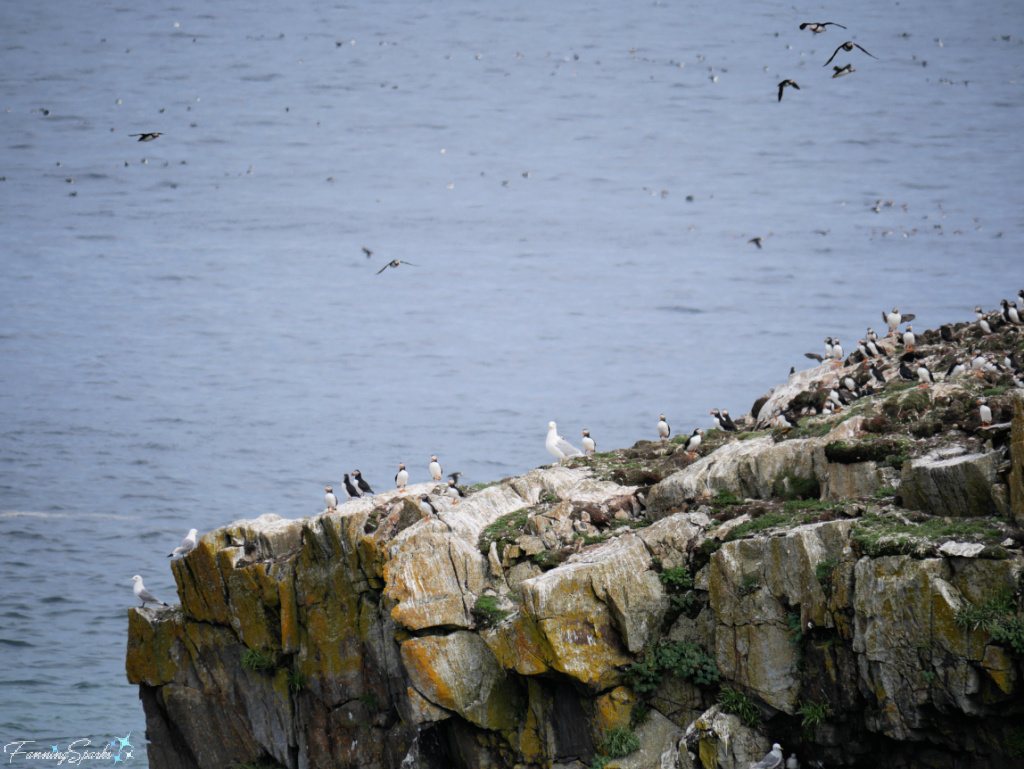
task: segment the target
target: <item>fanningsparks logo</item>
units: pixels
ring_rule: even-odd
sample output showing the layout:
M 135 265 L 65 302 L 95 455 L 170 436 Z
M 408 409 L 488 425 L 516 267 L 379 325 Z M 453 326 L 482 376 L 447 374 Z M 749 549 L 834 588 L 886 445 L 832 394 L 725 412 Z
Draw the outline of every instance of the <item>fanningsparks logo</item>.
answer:
M 90 740 L 85 738 L 69 743 L 66 749 L 62 751 L 59 744 L 51 745 L 49 750 L 38 747 L 36 741 L 28 740 L 9 742 L 4 747 L 4 755 L 9 757 L 7 763 L 13 763 L 17 756 L 20 760 L 50 762 L 60 766 L 66 762 L 70 765 L 80 765 L 86 761 L 109 761 L 114 764 L 123 763 L 132 758 L 134 747 L 130 742 L 130 731 L 124 738 L 116 737 L 98 748 L 93 748 Z

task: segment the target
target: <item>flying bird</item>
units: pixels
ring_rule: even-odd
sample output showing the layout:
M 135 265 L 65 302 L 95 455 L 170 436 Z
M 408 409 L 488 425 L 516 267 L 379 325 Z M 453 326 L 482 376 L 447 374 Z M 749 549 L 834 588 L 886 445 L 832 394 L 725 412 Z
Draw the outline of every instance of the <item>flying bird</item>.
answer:
M 458 484 L 461 477 L 464 473 L 456 471 L 456 472 L 449 473 L 447 477 L 452 480 L 456 484 Z
M 367 258 L 371 258 L 374 252 L 366 247 L 362 247 L 362 250 Z
M 325 501 L 328 511 L 332 512 L 336 511 L 338 504 L 338 498 L 333 492 L 332 486 L 327 486 L 325 489 Z
M 184 556 L 194 550 L 197 544 L 197 529 L 192 528 L 178 546 L 172 553 L 167 556 L 170 558 L 176 556 Z
M 164 606 L 169 606 L 158 599 L 146 589 L 141 576 L 136 575 L 131 578 L 131 582 L 135 583 L 133 589 L 134 594 L 138 599 L 142 601 L 142 608 L 144 608 L 146 603 L 155 603 Z
M 816 34 L 826 31 L 827 26 L 832 25 L 845 29 L 848 29 L 843 25 L 832 22 L 825 22 L 823 23 L 802 23 L 799 28 L 803 31 L 806 28 Z
M 849 74 L 856 71 L 856 69 L 852 67 L 852 64 L 848 64 L 842 67 L 836 66 L 833 67 L 834 73 L 832 76 L 833 79 Z
M 395 259 L 389 262 L 376 273 L 378 275 L 388 268 L 397 268 L 401 264 L 407 264 L 411 266 L 418 266 L 407 261 Z
M 856 47 L 873 58 L 878 58 L 859 45 L 851 41 L 847 41 L 840 45 L 835 51 L 827 62 L 822 66 L 825 67 L 833 60 L 840 50 L 851 52 Z
M 583 453 L 563 439 L 557 432 L 557 424 L 553 421 L 549 421 L 548 430 L 545 445 L 548 452 L 560 460 L 568 457 L 583 456 Z
M 757 236 L 747 241 L 748 243 L 752 243 L 756 245 L 758 249 L 762 248 L 763 237 Z
M 151 142 L 163 134 L 160 132 L 148 132 L 150 133 L 131 134 L 130 137 L 139 137 L 137 141 L 140 142 Z
M 796 90 L 800 90 L 799 85 L 794 81 L 790 79 L 785 79 L 778 84 L 778 101 L 781 101 L 785 87 L 788 86 L 795 88 Z

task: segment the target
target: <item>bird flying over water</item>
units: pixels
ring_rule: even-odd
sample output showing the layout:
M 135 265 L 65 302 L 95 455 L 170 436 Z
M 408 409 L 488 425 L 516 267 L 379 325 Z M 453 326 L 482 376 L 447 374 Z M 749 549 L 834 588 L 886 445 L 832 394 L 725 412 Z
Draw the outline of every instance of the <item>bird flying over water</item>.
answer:
M 788 86 L 795 88 L 796 90 L 800 90 L 799 85 L 794 81 L 790 79 L 785 79 L 778 84 L 778 101 L 781 101 L 785 87 Z M 758 243 L 758 244 L 760 248 L 760 243 Z
M 851 41 L 846 41 L 838 47 L 829 59 L 823 66 L 824 67 L 828 65 L 833 60 L 840 50 L 851 52 L 856 47 L 873 58 L 879 58 L 871 54 L 861 46 Z
M 367 258 L 373 257 L 372 256 L 374 252 L 366 247 L 362 247 L 362 250 Z
M 826 22 L 822 23 L 802 23 L 799 28 L 803 30 L 806 28 L 816 34 L 826 31 L 827 26 L 832 25 L 845 29 L 845 26 L 834 22 Z
M 848 64 L 842 67 L 836 66 L 833 67 L 834 71 L 832 78 L 837 78 L 857 71 L 853 68 L 852 64 Z
M 411 266 L 418 266 L 407 261 L 395 259 L 389 262 L 376 273 L 378 275 L 388 268 L 397 268 L 401 264 L 407 264 Z
M 151 142 L 163 134 L 160 132 L 148 132 L 150 133 L 131 134 L 130 137 L 139 137 L 137 142 Z
M 747 241 L 748 243 L 752 243 L 756 245 L 758 249 L 762 249 L 762 245 L 763 237 L 757 236 Z

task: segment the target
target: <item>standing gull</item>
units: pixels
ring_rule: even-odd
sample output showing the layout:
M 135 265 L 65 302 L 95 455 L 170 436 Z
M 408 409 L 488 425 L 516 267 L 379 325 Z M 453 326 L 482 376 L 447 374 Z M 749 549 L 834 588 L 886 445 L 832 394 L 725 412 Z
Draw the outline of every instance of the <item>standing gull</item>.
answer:
M 197 529 L 192 528 L 174 551 L 168 555 L 169 559 L 175 556 L 184 556 L 191 552 L 197 546 Z
M 141 576 L 135 574 L 130 581 L 134 583 L 133 591 L 135 596 L 142 602 L 142 608 L 144 608 L 146 603 L 155 603 L 164 606 L 169 606 L 158 599 L 146 589 Z
M 583 456 L 583 453 L 563 439 L 557 432 L 557 427 L 556 422 L 551 421 L 548 426 L 548 431 L 545 444 L 547 451 L 559 460 L 569 457 Z
M 781 745 L 776 742 L 769 753 L 757 763 L 751 765 L 751 769 L 781 769 L 783 766 L 783 755 Z

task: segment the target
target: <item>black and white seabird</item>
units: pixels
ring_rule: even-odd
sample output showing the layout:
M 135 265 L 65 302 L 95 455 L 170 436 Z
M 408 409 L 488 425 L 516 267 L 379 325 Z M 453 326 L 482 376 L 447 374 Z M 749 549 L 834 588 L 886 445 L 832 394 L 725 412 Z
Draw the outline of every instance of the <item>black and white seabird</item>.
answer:
M 722 422 L 719 409 L 713 408 L 709 413 L 712 417 L 716 429 L 724 430 L 723 422 Z
M 691 458 L 696 457 L 696 451 L 701 442 L 701 437 L 706 433 L 701 429 L 697 427 L 687 440 L 684 446 L 684 448 L 689 454 Z
M 826 22 L 822 23 L 802 23 L 799 28 L 801 30 L 808 29 L 814 33 L 818 34 L 826 31 L 827 26 L 832 25 L 845 29 L 848 29 L 843 25 L 832 22 Z
M 979 416 L 983 427 L 991 426 L 992 418 L 991 408 L 988 406 L 985 398 L 979 398 L 977 402 L 979 405 Z
M 445 525 L 451 532 L 452 528 L 448 523 L 441 519 L 437 509 L 431 503 L 427 494 L 422 494 L 419 499 L 419 508 L 427 518 L 435 518 L 445 524 Z
M 836 66 L 833 67 L 834 73 L 832 76 L 833 79 L 847 75 L 857 71 L 850 63 L 842 67 Z
M 585 456 L 594 455 L 596 448 L 596 442 L 590 435 L 589 429 L 583 429 L 581 442 L 583 447 Z
M 360 491 L 350 478 L 348 474 L 344 474 L 343 483 L 345 491 L 349 499 L 356 498 L 360 498 L 362 495 Z
M 453 479 L 448 479 L 447 487 L 445 494 L 452 499 L 452 505 L 458 504 L 459 498 L 465 498 L 465 494 L 457 485 Z
M 757 236 L 747 241 L 748 243 L 752 243 L 756 245 L 758 249 L 762 249 L 762 243 L 763 239 L 761 236 Z
M 151 142 L 163 134 L 160 132 L 148 132 L 150 133 L 131 134 L 130 137 L 139 137 L 137 141 L 140 142 Z
M 400 463 L 398 467 L 398 472 L 396 473 L 395 480 L 396 487 L 400 490 L 401 493 L 405 493 L 405 488 L 407 484 L 409 476 L 404 464 Z
M 781 101 L 785 87 L 789 86 L 797 90 L 801 90 L 799 86 L 796 82 L 791 79 L 785 79 L 778 84 L 778 101 Z M 761 243 L 758 243 L 759 248 Z
M 364 480 L 359 469 L 352 471 L 352 476 L 355 480 L 356 487 L 357 487 L 361 494 L 369 493 L 372 497 L 374 493 L 368 482 Z
M 458 484 L 461 477 L 464 473 L 456 471 L 448 474 L 448 479 L 452 480 L 456 484 Z
M 438 481 L 442 480 L 443 470 L 437 459 L 436 455 L 431 455 L 428 469 L 433 480 Z
M 875 365 L 871 365 L 869 371 L 872 379 L 881 385 L 885 385 L 885 379 L 883 374 L 879 371 Z
M 826 353 L 825 358 L 831 361 L 834 357 L 834 341 L 832 337 L 826 337 L 824 341 L 826 348 Z
M 671 435 L 671 429 L 664 414 L 659 415 L 659 421 L 657 424 L 657 428 L 660 440 L 663 442 L 667 440 Z
M 372 256 L 374 252 L 364 246 L 364 247 L 361 248 L 365 255 L 368 259 Z
M 823 66 L 827 66 L 833 60 L 840 50 L 851 52 L 856 47 L 873 58 L 878 58 L 867 51 L 861 46 L 851 41 L 847 41 L 840 45 L 835 51 L 829 59 Z
M 950 343 L 954 342 L 954 338 L 952 328 L 949 324 L 945 324 L 940 327 L 940 335 L 941 339 L 945 342 Z
M 582 452 L 567 442 L 557 432 L 557 426 L 555 422 L 551 421 L 548 426 L 548 432 L 546 438 L 545 446 L 548 452 L 560 460 L 569 457 L 583 456 Z
M 338 498 L 333 492 L 332 486 L 327 486 L 325 489 L 325 501 L 328 511 L 333 512 L 337 509 L 338 503 Z
M 197 529 L 194 528 L 189 530 L 185 538 L 181 541 L 179 545 L 168 557 L 171 558 L 177 556 L 184 556 L 194 550 L 197 544 L 198 534 Z
M 866 335 L 866 341 L 873 342 L 877 342 L 878 337 L 876 331 L 875 333 L 872 327 L 868 327 Z
M 987 319 L 980 306 L 975 307 L 975 312 L 978 324 L 984 334 L 988 335 L 992 333 L 991 327 Z
M 899 309 L 894 307 L 891 313 L 882 312 L 883 321 L 887 324 L 889 331 L 888 336 L 894 335 L 899 325 L 904 322 L 909 322 L 916 318 L 916 315 L 912 314 L 901 315 Z
M 948 380 L 955 377 L 961 376 L 966 370 L 964 363 L 958 359 L 956 359 L 947 370 L 945 374 L 945 379 Z
M 836 364 L 841 366 L 844 358 L 844 352 L 839 339 L 835 338 L 832 345 L 832 357 Z
M 388 268 L 397 268 L 401 264 L 406 264 L 412 266 L 418 266 L 407 261 L 395 259 L 389 262 L 376 273 L 378 275 Z
M 729 432 L 738 432 L 739 428 L 731 418 L 728 411 L 723 409 L 721 412 L 720 417 L 724 429 Z
M 926 387 L 931 384 L 934 384 L 934 379 L 930 371 L 924 363 L 920 363 L 917 367 L 916 374 L 921 383 L 918 387 Z
M 143 609 L 147 603 L 155 603 L 164 606 L 169 606 L 158 599 L 146 589 L 141 576 L 135 574 L 130 581 L 134 583 L 133 591 L 135 596 L 142 602 Z
M 913 381 L 917 378 L 915 372 L 908 367 L 905 362 L 901 360 L 898 371 L 900 378 L 905 381 Z
M 1014 325 L 1021 325 L 1021 317 L 1015 303 L 1008 302 L 1005 298 L 1000 303 L 1003 310 L 1003 316 L 1007 323 Z
M 916 338 L 912 330 L 912 326 L 908 325 L 905 331 L 902 335 L 902 342 L 907 351 L 913 352 Z

